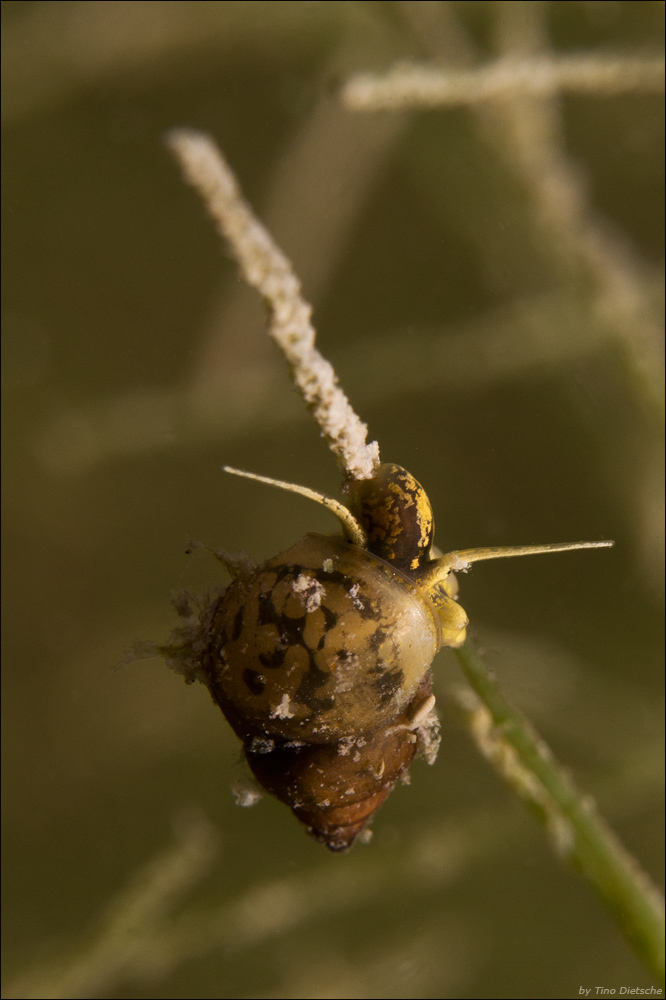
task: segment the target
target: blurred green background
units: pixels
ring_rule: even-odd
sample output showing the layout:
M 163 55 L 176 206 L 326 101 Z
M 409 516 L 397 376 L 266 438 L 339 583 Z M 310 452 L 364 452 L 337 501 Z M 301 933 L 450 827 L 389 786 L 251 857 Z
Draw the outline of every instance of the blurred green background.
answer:
M 469 108 L 363 114 L 342 107 L 338 87 L 354 71 L 385 71 L 398 60 L 432 60 L 452 69 L 513 52 L 650 52 L 662 32 L 662 2 L 453 3 L 173 2 L 3 2 L 4 126 L 3 484 L 4 502 L 4 996 L 196 997 L 569 997 L 582 987 L 649 987 L 650 979 L 588 889 L 555 861 L 539 828 L 478 756 L 450 698 L 462 678 L 446 650 L 434 663 L 444 742 L 434 768 L 419 762 L 376 817 L 374 839 L 345 856 L 328 856 L 273 799 L 241 810 L 229 794 L 239 744 L 202 687 L 188 688 L 157 659 L 113 670 L 134 639 L 165 639 L 174 621 L 168 593 L 177 586 L 196 592 L 225 581 L 221 568 L 201 552 L 185 555 L 188 537 L 267 559 L 309 530 L 335 531 L 331 518 L 306 500 L 223 476 L 223 462 L 337 494 L 338 471 L 266 334 L 261 303 L 245 286 L 161 141 L 165 129 L 181 125 L 204 129 L 219 140 L 249 199 L 294 263 L 314 308 L 319 343 L 386 459 L 406 466 L 430 492 L 442 549 L 615 537 L 616 549 L 484 564 L 460 582 L 475 641 L 507 694 L 529 716 L 651 876 L 662 878 L 662 453 L 659 379 L 663 236 L 663 126 L 660 94 L 570 95 L 538 104 L 526 98 Z M 160 852 L 174 849 L 185 874 L 165 921 L 173 937 L 120 962 L 116 955 L 147 931 L 147 913 L 121 918 L 127 936 L 93 962 L 91 946 L 136 879 L 167 879 Z M 58 980 L 60 962 L 83 970 L 81 979 Z

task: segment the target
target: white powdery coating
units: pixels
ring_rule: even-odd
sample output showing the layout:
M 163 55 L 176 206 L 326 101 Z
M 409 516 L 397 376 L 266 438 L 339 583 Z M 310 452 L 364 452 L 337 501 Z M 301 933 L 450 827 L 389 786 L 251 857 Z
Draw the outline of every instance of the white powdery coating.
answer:
M 313 611 L 320 606 L 325 595 L 325 589 L 320 582 L 301 573 L 292 583 L 292 590 L 300 600 L 308 613 Z
M 412 106 L 468 105 L 495 98 L 523 94 L 535 96 L 551 96 L 559 92 L 598 93 L 606 95 L 635 91 L 662 91 L 664 87 L 664 57 L 616 56 L 601 54 L 553 58 L 503 59 L 472 70 L 448 71 L 429 66 L 396 66 L 384 76 L 361 74 L 349 80 L 342 92 L 342 98 L 349 108 L 356 110 L 394 109 Z
M 263 796 L 261 791 L 254 788 L 231 787 L 232 795 L 236 804 L 243 808 L 250 808 L 259 802 Z
M 353 606 L 359 611 L 364 611 L 365 605 L 359 596 L 360 588 L 360 584 L 356 581 L 349 590 L 349 595 L 352 601 Z
M 310 321 L 311 307 L 302 299 L 300 284 L 293 272 L 290 263 L 243 199 L 235 177 L 212 139 L 205 134 L 187 130 L 176 130 L 169 133 L 168 143 L 178 158 L 187 180 L 199 191 L 220 232 L 229 243 L 246 281 L 259 291 L 268 305 L 270 316 L 269 332 L 284 354 L 290 366 L 294 380 L 329 444 L 348 476 L 354 479 L 372 478 L 379 464 L 378 442 L 367 443 L 367 427 L 358 417 L 338 384 L 333 368 L 315 348 L 315 331 Z
M 451 571 L 466 573 L 471 567 L 472 563 L 463 557 L 455 556 L 455 558 L 450 558 L 455 555 L 452 552 L 449 556 Z
M 290 710 L 290 697 L 285 693 L 282 698 L 280 703 L 270 712 L 270 718 L 287 719 L 293 718 L 295 713 Z
M 357 654 L 341 651 L 335 655 L 331 669 L 334 677 L 335 693 L 339 694 L 348 692 L 352 690 L 358 678 L 360 672 L 359 661 Z
M 440 728 L 440 721 L 435 709 L 435 699 L 433 695 L 424 701 L 415 714 L 411 721 L 410 726 L 415 732 L 418 738 L 420 752 L 430 766 L 436 761 L 441 741 Z
M 238 763 L 233 774 L 231 784 L 231 791 L 235 802 L 239 807 L 248 808 L 256 804 L 263 796 L 263 792 L 256 779 L 250 770 L 246 760 L 243 757 Z

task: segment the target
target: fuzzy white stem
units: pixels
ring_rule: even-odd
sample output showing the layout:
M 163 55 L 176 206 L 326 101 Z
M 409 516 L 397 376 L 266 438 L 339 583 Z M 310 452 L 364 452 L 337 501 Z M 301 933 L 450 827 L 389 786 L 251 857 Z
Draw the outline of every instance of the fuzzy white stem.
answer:
M 549 96 L 565 91 L 608 95 L 636 91 L 664 91 L 664 57 L 630 57 L 601 54 L 558 58 L 502 59 L 476 69 L 448 71 L 428 66 L 396 66 L 384 76 L 360 74 L 350 79 L 342 90 L 342 100 L 353 110 L 370 110 L 479 104 L 488 100 L 520 94 L 540 97 Z
M 188 130 L 174 130 L 168 134 L 167 141 L 179 161 L 188 182 L 196 188 L 239 264 L 244 279 L 259 291 L 267 304 L 270 318 L 269 333 L 284 354 L 290 366 L 293 378 L 329 445 L 348 476 L 354 479 L 371 478 L 380 462 L 378 442 L 367 443 L 367 428 L 358 417 L 338 384 L 333 367 L 315 348 L 315 331 L 310 319 L 312 307 L 302 298 L 300 285 L 290 263 L 243 198 L 235 177 L 214 141 L 205 134 Z

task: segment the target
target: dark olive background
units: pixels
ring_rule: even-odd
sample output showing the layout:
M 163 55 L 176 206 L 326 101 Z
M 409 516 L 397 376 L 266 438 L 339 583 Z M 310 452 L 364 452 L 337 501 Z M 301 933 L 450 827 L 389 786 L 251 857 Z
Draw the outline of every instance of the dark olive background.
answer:
M 615 537 L 616 549 L 480 565 L 462 581 L 462 601 L 489 666 L 653 878 L 661 879 L 661 428 L 648 386 L 630 370 L 631 347 L 592 309 L 594 280 L 538 218 L 531 190 L 466 109 L 355 116 L 338 105 L 337 86 L 350 73 L 434 54 L 440 17 L 453 16 L 482 60 L 496 52 L 498 30 L 533 15 L 555 51 L 647 50 L 662 33 L 663 3 L 452 4 L 418 3 L 5 3 L 3 407 L 4 423 L 4 859 L 6 995 L 29 995 L 10 983 L 53 958 L 86 952 L 109 902 L 174 837 L 173 824 L 187 811 L 201 811 L 219 832 L 221 852 L 209 875 L 176 904 L 177 912 L 249 901 L 261 890 L 309 885 L 315 900 L 304 919 L 280 917 L 262 939 L 105 982 L 94 995 L 109 997 L 553 997 L 578 995 L 579 987 L 649 986 L 650 979 L 588 888 L 555 860 L 540 829 L 476 753 L 449 696 L 462 677 L 447 651 L 434 662 L 445 734 L 436 766 L 414 765 L 411 788 L 398 788 L 376 818 L 374 840 L 345 856 L 330 856 L 304 834 L 286 808 L 267 798 L 252 810 L 237 809 L 228 791 L 238 744 L 203 688 L 188 688 L 157 659 L 113 671 L 134 639 L 165 639 L 174 621 L 168 594 L 175 586 L 199 591 L 224 581 L 222 570 L 203 553 L 185 554 L 188 537 L 267 559 L 308 530 L 334 530 L 330 517 L 305 500 L 223 476 L 223 462 L 337 493 L 338 472 L 265 333 L 261 307 L 241 282 L 195 196 L 182 182 L 161 138 L 172 125 L 202 127 L 219 139 L 249 199 L 293 260 L 313 303 L 320 344 L 387 459 L 409 467 L 432 496 L 441 548 Z M 661 98 L 640 95 L 563 97 L 561 149 L 580 172 L 589 203 L 635 265 L 647 322 L 631 331 L 652 349 L 650 321 L 659 308 L 663 235 Z M 333 905 L 319 883 L 340 886 Z

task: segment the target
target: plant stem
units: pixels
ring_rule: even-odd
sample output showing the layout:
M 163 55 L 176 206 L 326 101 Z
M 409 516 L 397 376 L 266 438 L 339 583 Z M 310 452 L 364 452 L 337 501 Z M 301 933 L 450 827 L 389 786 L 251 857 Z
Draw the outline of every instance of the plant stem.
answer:
M 480 700 L 471 705 L 467 697 L 462 699 L 475 740 L 486 757 L 543 822 L 557 853 L 584 876 L 610 911 L 623 933 L 637 953 L 660 982 L 664 981 L 664 903 L 657 889 L 600 816 L 592 799 L 580 793 L 566 773 L 554 759 L 550 750 L 531 727 L 506 701 L 481 660 L 468 644 L 455 652 L 463 672 Z

